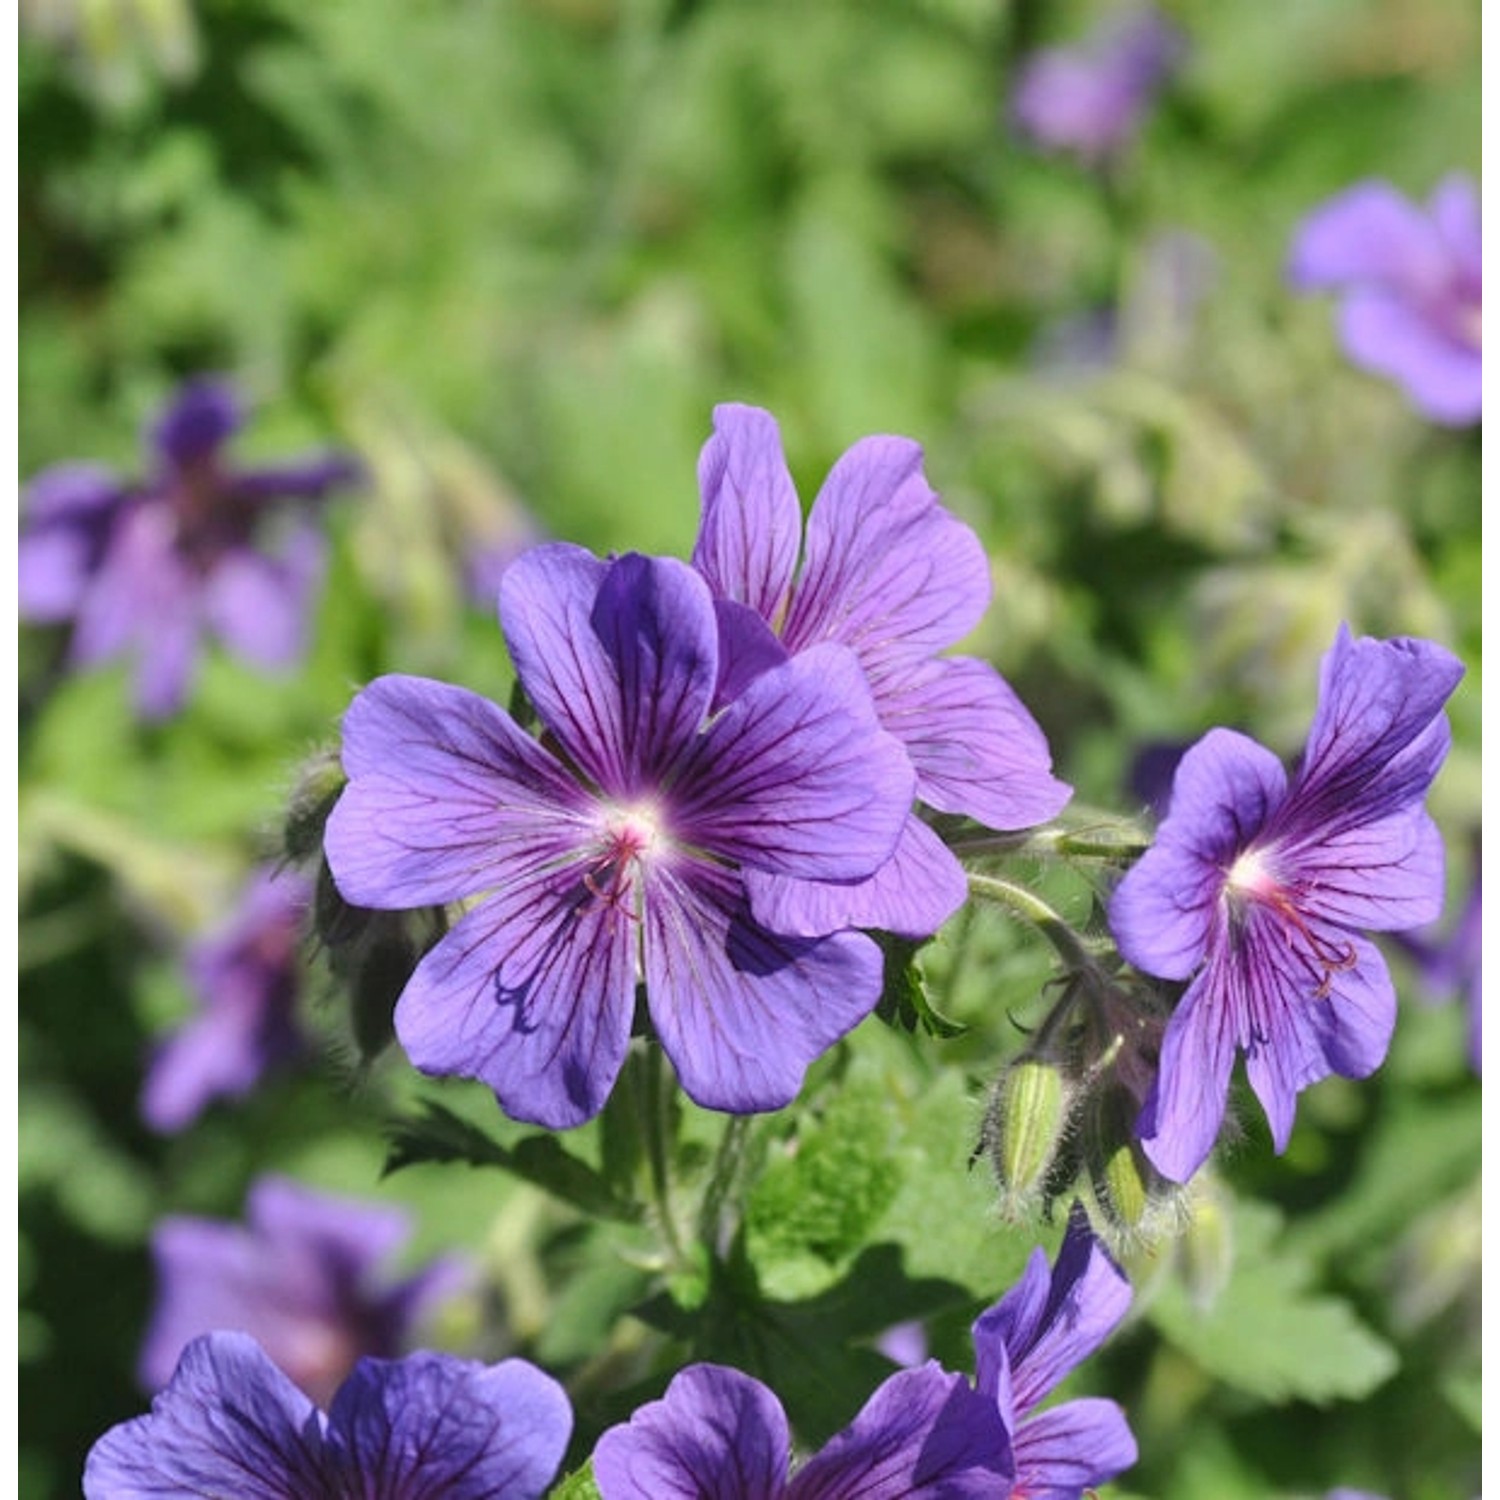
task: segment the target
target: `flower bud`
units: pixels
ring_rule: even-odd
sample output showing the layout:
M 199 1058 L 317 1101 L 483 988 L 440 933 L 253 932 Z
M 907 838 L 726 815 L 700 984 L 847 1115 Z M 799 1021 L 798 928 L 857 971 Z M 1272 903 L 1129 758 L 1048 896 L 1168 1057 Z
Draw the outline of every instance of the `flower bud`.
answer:
M 1199 1312 L 1207 1312 L 1215 1303 L 1229 1281 L 1234 1261 L 1231 1205 L 1218 1186 L 1203 1181 L 1204 1174 L 1200 1172 L 1192 1193 L 1191 1220 L 1179 1243 L 1179 1267 L 1188 1296 Z
M 1072 1107 L 1074 1088 L 1057 1063 L 1037 1056 L 1022 1056 L 1003 1072 L 992 1094 L 981 1135 L 980 1148 L 987 1153 L 1001 1191 L 1002 1208 L 1008 1217 L 1018 1217 L 1040 1197 L 1067 1133 Z
M 347 780 L 337 751 L 321 751 L 302 766 L 289 803 L 283 828 L 283 840 L 286 856 L 293 864 L 300 864 L 321 852 L 327 820 Z
M 1134 1122 L 1140 1107 L 1132 1091 L 1117 1084 L 1104 1084 L 1091 1096 L 1084 1123 L 1082 1148 L 1089 1179 L 1097 1229 L 1106 1240 L 1119 1247 L 1151 1241 L 1178 1228 L 1184 1201 L 1182 1188 L 1162 1177 L 1146 1157 L 1134 1133 Z

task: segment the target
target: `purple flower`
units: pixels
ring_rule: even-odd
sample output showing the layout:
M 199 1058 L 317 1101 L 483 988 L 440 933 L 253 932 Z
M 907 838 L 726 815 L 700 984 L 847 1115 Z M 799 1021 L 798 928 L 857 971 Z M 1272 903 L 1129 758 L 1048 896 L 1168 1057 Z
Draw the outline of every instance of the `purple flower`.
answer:
M 568 1398 L 556 1381 L 522 1359 L 510 1359 L 491 1366 L 434 1353 L 417 1353 L 400 1360 L 362 1359 L 334 1397 L 326 1417 L 245 1333 L 216 1332 L 194 1340 L 148 1415 L 116 1426 L 99 1439 L 88 1456 L 83 1483 L 86 1500 L 189 1500 L 214 1494 L 244 1500 L 409 1500 L 440 1495 L 447 1500 L 539 1500 L 555 1477 L 572 1429 Z
M 1307 216 L 1296 233 L 1287 267 L 1291 285 L 1302 292 L 1342 288 L 1341 339 L 1353 364 L 1398 382 L 1417 411 L 1436 422 L 1460 427 L 1480 420 L 1482 404 L 1481 306 L 1481 222 L 1478 195 L 1470 178 L 1454 174 L 1438 185 L 1424 212 L 1386 182 L 1373 180 L 1354 185 Z
M 326 828 L 327 860 L 344 898 L 359 906 L 396 910 L 483 897 L 420 963 L 397 1005 L 396 1034 L 420 1070 L 482 1078 L 513 1117 L 564 1129 L 600 1110 L 625 1057 L 640 981 L 655 1031 L 688 1093 L 702 1106 L 738 1112 L 779 1108 L 795 1096 L 807 1065 L 873 1009 L 881 990 L 881 953 L 868 937 L 848 932 L 817 941 L 772 934 L 752 918 L 745 894 L 749 871 L 812 878 L 861 878 L 888 859 L 909 809 L 914 778 L 899 744 L 880 730 L 855 657 L 828 644 L 764 672 L 724 709 L 710 712 L 729 666 L 708 586 L 682 562 L 631 555 L 607 564 L 568 544 L 537 546 L 508 569 L 500 591 L 500 617 L 520 681 L 548 734 L 539 744 L 494 704 L 462 689 L 412 677 L 382 677 L 356 697 L 344 720 L 344 765 L 350 780 Z
M 326 455 L 274 469 L 233 470 L 221 452 L 243 419 L 230 387 L 215 380 L 197 380 L 185 385 L 149 434 L 153 474 L 135 486 L 94 465 L 66 464 L 47 469 L 28 486 L 25 527 L 19 545 L 19 605 L 22 618 L 37 623 L 72 623 L 71 660 L 81 667 L 124 655 L 134 658 L 136 707 L 144 718 L 165 718 L 181 706 L 192 681 L 202 635 L 211 630 L 232 652 L 263 671 L 287 669 L 301 658 L 314 589 L 323 567 L 319 531 L 286 503 L 311 501 L 358 477 L 358 467 L 346 456 Z
M 1154 97 L 1181 60 L 1185 49 L 1181 33 L 1158 12 L 1148 8 L 1115 15 L 1080 46 L 1045 48 L 1027 59 L 1019 74 L 1010 108 L 1016 127 L 1042 150 L 1072 153 L 1088 166 L 1100 167 L 1119 155 L 1131 143 Z
M 994 1402 L 1011 1437 L 1016 1475 L 1012 1496 L 1029 1500 L 1080 1500 L 1086 1491 L 1111 1479 L 1135 1463 L 1138 1450 L 1123 1413 L 1114 1401 L 1082 1397 L 1037 1413 L 1035 1409 L 1068 1374 L 1099 1347 L 1124 1316 L 1132 1299 L 1129 1283 L 1089 1229 L 1086 1213 L 1075 1205 L 1055 1266 L 1049 1271 L 1044 1251 L 1034 1251 L 1020 1282 L 974 1324 L 978 1390 Z
M 1185 1182 L 1208 1156 L 1220 1128 L 1236 1049 L 1245 1050 L 1249 1080 L 1267 1113 L 1277 1151 L 1287 1146 L 1299 1091 L 1331 1073 L 1364 1078 L 1383 1061 L 1395 1020 L 1395 998 L 1384 960 L 1360 932 L 1402 930 L 1436 919 L 1443 897 L 1443 846 L 1422 801 L 1446 754 L 1451 735 L 1441 709 L 1462 675 L 1462 665 L 1443 647 L 1417 639 L 1352 639 L 1343 626 L 1322 668 L 1319 703 L 1301 764 L 1290 780 L 1277 758 L 1253 740 L 1230 730 L 1214 729 L 1185 754 L 1175 774 L 1170 809 L 1153 846 L 1121 882 L 1110 906 L 1110 921 L 1123 955 L 1139 969 L 1166 979 L 1192 981 L 1166 1027 L 1157 1080 L 1137 1127 L 1147 1155 L 1164 1176 Z
M 1414 960 L 1423 997 L 1436 1005 L 1460 998 L 1467 1008 L 1469 1023 L 1468 1049 L 1470 1066 L 1477 1075 L 1482 1067 L 1482 1018 L 1481 979 L 1483 938 L 1481 882 L 1478 849 L 1476 844 L 1472 886 L 1457 918 L 1449 927 L 1431 927 L 1396 935 L 1396 944 Z
M 157 1275 L 157 1301 L 139 1359 L 140 1382 L 153 1391 L 166 1383 L 185 1347 L 198 1336 L 221 1328 L 251 1334 L 310 1397 L 326 1404 L 362 1355 L 386 1357 L 399 1353 L 413 1325 L 466 1278 L 466 1269 L 454 1258 L 439 1260 L 411 1279 L 394 1282 L 380 1272 L 410 1234 L 410 1219 L 402 1209 L 319 1194 L 284 1178 L 264 1177 L 254 1184 L 247 1200 L 247 1226 L 193 1217 L 168 1217 L 157 1228 L 151 1240 Z
M 1137 1447 L 1115 1403 L 1086 1397 L 1037 1414 L 1033 1410 L 1071 1370 L 1100 1345 L 1129 1307 L 1130 1286 L 1093 1237 L 1081 1208 L 1073 1214 L 1055 1268 L 1049 1273 L 1044 1251 L 1036 1250 L 1020 1283 L 974 1324 L 977 1373 L 975 1385 L 929 1361 L 885 1380 L 852 1423 L 788 1478 L 790 1439 L 786 1417 L 774 1394 L 750 1376 L 717 1365 L 693 1365 L 673 1379 L 663 1399 L 639 1409 L 629 1423 L 604 1433 L 594 1453 L 594 1474 L 604 1500 L 895 1500 L 899 1497 L 1079 1500 L 1085 1489 L 1110 1479 L 1135 1462 Z
M 975 658 L 938 656 L 978 624 L 991 595 L 988 559 L 975 533 L 942 507 L 924 479 L 920 445 L 900 437 L 867 437 L 845 453 L 829 474 L 809 514 L 801 573 L 802 514 L 773 417 L 756 407 L 720 405 L 698 468 L 704 510 L 692 561 L 714 591 L 729 648 L 720 696 L 728 697 L 766 668 L 839 644 L 852 650 L 865 674 L 881 725 L 901 742 L 916 777 L 917 797 L 940 812 L 960 813 L 1001 831 L 1030 827 L 1055 815 L 1071 792 L 1051 775 L 1047 741 L 1028 711 L 992 666 Z M 961 905 L 968 891 L 963 868 L 926 823 L 909 814 L 892 856 L 872 875 L 821 879 L 811 871 L 747 870 L 745 882 L 754 916 L 777 931 L 813 936 L 848 927 L 880 928 L 912 937 L 929 936 Z
M 298 978 L 297 958 L 303 919 L 311 897 L 311 884 L 303 877 L 287 870 L 262 869 L 252 878 L 229 922 L 188 949 L 183 965 L 201 1006 L 200 1014 L 164 1043 L 153 1058 L 143 1091 L 142 1113 L 156 1131 L 171 1132 L 186 1128 L 215 1097 L 242 1097 L 251 1091 L 268 1069 L 300 1053 L 306 1045 L 295 1018 Z

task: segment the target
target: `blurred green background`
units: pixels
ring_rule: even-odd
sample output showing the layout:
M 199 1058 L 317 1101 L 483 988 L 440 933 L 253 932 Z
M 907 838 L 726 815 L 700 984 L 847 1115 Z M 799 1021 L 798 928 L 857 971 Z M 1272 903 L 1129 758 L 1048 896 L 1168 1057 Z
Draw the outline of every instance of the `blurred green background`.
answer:
M 1334 629 L 1431 635 L 1461 652 L 1470 671 L 1451 707 L 1456 746 L 1431 803 L 1449 839 L 1456 907 L 1479 823 L 1480 436 L 1426 425 L 1391 386 L 1346 365 L 1327 299 L 1293 299 L 1281 275 L 1289 236 L 1307 211 L 1359 177 L 1384 176 L 1415 197 L 1480 160 L 1479 8 L 1464 0 L 1184 0 L 1169 7 L 1189 54 L 1116 169 L 1102 175 L 1028 148 L 1006 122 L 1008 91 L 1028 49 L 1084 34 L 1104 5 L 947 0 L 22 0 L 20 42 L 20 477 L 70 457 L 140 472 L 139 428 L 186 375 L 231 374 L 257 408 L 236 453 L 251 461 L 335 441 L 362 456 L 370 483 L 329 507 L 334 557 L 306 670 L 268 680 L 213 653 L 187 712 L 156 729 L 135 724 L 122 668 L 68 675 L 54 633 L 21 633 L 21 1494 L 71 1495 L 92 1439 L 145 1404 L 130 1375 L 151 1292 L 145 1237 L 163 1211 L 236 1215 L 249 1179 L 270 1167 L 328 1188 L 411 1203 L 421 1222 L 413 1257 L 456 1243 L 486 1253 L 506 1306 L 507 1346 L 534 1349 L 577 1245 L 538 1230 L 539 1202 L 496 1178 L 426 1167 L 378 1183 L 384 1116 L 417 1087 L 398 1059 L 361 1070 L 327 979 L 308 983 L 321 1062 L 162 1140 L 137 1115 L 143 1057 L 189 1007 L 175 957 L 273 840 L 299 760 L 326 743 L 357 685 L 385 669 L 443 676 L 505 700 L 510 674 L 494 619 L 464 595 L 459 566 L 477 540 L 541 532 L 608 549 L 687 553 L 697 524 L 695 464 L 716 400 L 755 401 L 778 415 L 805 502 L 842 449 L 872 431 L 919 438 L 933 484 L 991 549 L 996 601 L 969 649 L 995 660 L 1038 716 L 1081 800 L 1136 812 L 1126 780 L 1137 751 L 1227 722 L 1295 754 Z M 1249 1197 L 1236 1239 L 1280 1305 L 1335 1306 L 1358 1373 L 1306 1385 L 1213 1348 L 1171 1296 L 1095 1381 L 1130 1404 L 1144 1458 L 1122 1488 L 1163 1499 L 1311 1494 L 1340 1481 L 1415 1500 L 1464 1500 L 1478 1489 L 1478 1084 L 1464 1065 L 1462 1015 L 1408 1004 L 1391 1065 L 1369 1086 L 1328 1085 L 1309 1096 L 1287 1159 L 1244 1148 L 1229 1173 Z M 1046 962 L 1001 934 L 983 995 L 951 979 L 949 1005 L 976 1029 L 957 1052 L 960 1138 Z

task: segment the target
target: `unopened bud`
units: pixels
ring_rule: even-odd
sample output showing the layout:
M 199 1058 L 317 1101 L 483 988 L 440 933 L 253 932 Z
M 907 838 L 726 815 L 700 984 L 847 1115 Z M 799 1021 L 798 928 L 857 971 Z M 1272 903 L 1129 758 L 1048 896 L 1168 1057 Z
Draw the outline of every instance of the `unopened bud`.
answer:
M 1234 1260 L 1231 1204 L 1217 1185 L 1195 1181 L 1190 1222 L 1180 1241 L 1179 1263 L 1184 1284 L 1189 1297 L 1198 1310 L 1204 1313 L 1213 1306 L 1229 1281 Z
M 366 945 L 354 964 L 350 979 L 350 1020 L 355 1043 L 362 1060 L 367 1063 L 375 1059 L 394 1038 L 393 1016 L 396 1003 L 417 964 L 419 957 L 412 942 L 398 930 L 391 930 Z
M 1130 1090 L 1105 1085 L 1091 1099 L 1084 1128 L 1083 1150 L 1096 1210 L 1096 1228 L 1107 1241 L 1118 1247 L 1152 1241 L 1179 1228 L 1183 1201 L 1182 1189 L 1162 1176 L 1149 1161 L 1133 1132 L 1138 1106 Z
M 995 1087 L 985 1119 L 980 1145 L 988 1154 L 1001 1191 L 1003 1210 L 1012 1217 L 1023 1213 L 1040 1195 L 1068 1131 L 1074 1088 L 1055 1062 L 1033 1056 L 1021 1058 L 1007 1068 Z
M 347 780 L 337 752 L 329 750 L 314 756 L 301 768 L 289 804 L 283 828 L 283 840 L 287 857 L 294 865 L 309 860 L 321 851 L 327 820 Z

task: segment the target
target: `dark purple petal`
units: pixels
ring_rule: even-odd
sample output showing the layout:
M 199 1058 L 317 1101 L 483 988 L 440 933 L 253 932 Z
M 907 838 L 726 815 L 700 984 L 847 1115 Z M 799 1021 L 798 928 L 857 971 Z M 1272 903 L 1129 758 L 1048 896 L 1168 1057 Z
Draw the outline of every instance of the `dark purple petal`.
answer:
M 1081 1398 L 1034 1415 L 1023 1424 L 1013 1438 L 1018 1494 L 1029 1500 L 1081 1500 L 1086 1493 L 1112 1479 L 1138 1461 L 1138 1449 L 1123 1412 L 1113 1401 L 1097 1398 Z
M 754 923 L 736 875 L 713 864 L 683 861 L 653 865 L 647 875 L 644 944 L 648 1003 L 654 1026 L 687 1094 L 703 1107 L 738 1112 L 769 1110 L 787 1105 L 799 1090 L 806 1066 L 872 1011 L 883 988 L 880 950 L 865 936 L 847 933 L 814 941 L 770 935 Z
M 802 525 L 800 504 L 785 461 L 778 426 L 769 412 L 745 405 L 723 404 L 714 408 L 714 432 L 701 453 L 698 470 L 703 514 L 691 561 L 717 596 L 747 606 L 769 622 L 777 622 L 785 605 L 798 554 Z
M 1137 1134 L 1147 1157 L 1162 1175 L 1175 1182 L 1187 1182 L 1211 1153 L 1223 1122 L 1230 1078 L 1240 1027 L 1224 966 L 1212 965 L 1201 973 L 1179 1002 L 1168 1023 L 1162 1045 L 1156 1082 L 1137 1123 Z
M 730 1368 L 699 1363 L 683 1370 L 671 1382 L 663 1399 L 640 1407 L 627 1424 L 610 1428 L 599 1440 L 593 1456 L 594 1477 L 603 1500 L 776 1500 L 784 1493 L 791 1448 L 785 1416 L 775 1396 L 757 1380 Z
M 976 626 L 992 595 L 988 559 L 974 531 L 939 505 L 922 472 L 922 448 L 913 441 L 894 437 L 869 437 L 858 442 L 841 457 L 826 480 L 808 518 L 805 563 L 782 635 L 793 653 L 827 639 L 852 647 L 874 685 L 885 671 L 951 646 Z
M 1341 341 L 1351 361 L 1359 368 L 1391 378 L 1403 387 L 1410 402 L 1423 415 L 1444 425 L 1463 426 L 1479 421 L 1482 413 L 1482 355 L 1477 343 L 1457 337 L 1425 309 L 1380 289 L 1362 289 L 1349 294 L 1340 313 Z
M 719 672 L 711 711 L 716 712 L 742 694 L 752 681 L 766 671 L 787 662 L 789 654 L 765 620 L 749 607 L 721 598 L 715 598 L 714 607 L 719 629 Z
M 99 519 L 102 514 L 111 511 L 125 500 L 129 491 L 113 471 L 101 465 L 87 462 L 64 462 L 45 469 L 27 483 L 22 496 L 22 519 L 26 528 Z
M 343 897 L 359 906 L 401 910 L 460 899 L 486 891 L 506 879 L 512 863 L 541 855 L 563 860 L 586 843 L 598 816 L 597 806 L 546 750 L 520 730 L 505 712 L 477 694 L 428 679 L 391 675 L 376 680 L 356 697 L 343 718 L 343 765 L 350 779 L 327 823 L 324 851 Z
M 1238 855 L 1256 838 L 1285 794 L 1286 778 L 1280 762 L 1256 742 L 1234 731 L 1218 729 L 1209 732 L 1181 758 L 1175 775 L 1170 810 L 1154 844 L 1123 878 L 1110 903 L 1109 922 L 1124 957 L 1143 971 L 1168 979 L 1187 979 L 1202 961 L 1220 914 L 1220 900 L 1228 872 Z
M 918 775 L 917 796 L 938 811 L 964 814 L 993 829 L 1010 830 L 1032 827 L 1054 816 L 1066 804 L 1072 789 L 1050 776 L 1051 758 L 1045 735 L 1012 689 L 989 664 L 969 657 L 927 661 L 910 672 L 880 680 L 874 692 L 882 726 L 901 740 Z
M 625 1057 L 634 1005 L 638 913 L 586 884 L 587 864 L 577 859 L 567 865 L 545 860 L 507 865 L 503 889 L 472 911 L 421 961 L 398 1002 L 395 1018 L 397 1036 L 414 1065 L 426 1073 L 483 1079 L 511 1117 L 561 1130 L 583 1122 L 601 1109 Z
M 351 454 L 328 452 L 290 463 L 240 471 L 227 478 L 225 489 L 236 500 L 258 504 L 279 499 L 320 499 L 332 489 L 360 484 L 366 477 L 363 466 Z
M 1301 223 L 1289 257 L 1288 272 L 1292 285 L 1301 291 L 1374 281 L 1393 288 L 1422 290 L 1440 287 L 1447 275 L 1447 258 L 1427 216 L 1388 183 L 1372 180 L 1355 185 L 1319 207 Z
M 933 1360 L 919 1368 L 898 1372 L 878 1388 L 852 1423 L 799 1470 L 789 1487 L 788 1500 L 965 1500 L 989 1500 L 1008 1493 L 1014 1475 L 1009 1436 L 994 1403 L 973 1390 L 962 1376 L 947 1373 Z
M 512 1359 L 490 1366 L 441 1354 L 419 1352 L 399 1361 L 363 1359 L 335 1398 L 329 1415 L 327 1444 L 343 1485 L 340 1494 L 389 1500 L 540 1500 L 555 1476 L 572 1430 L 572 1413 L 566 1394 L 557 1382 L 524 1360 Z
M 327 1500 L 331 1488 L 322 1453 L 321 1420 L 313 1405 L 269 1359 L 250 1336 L 222 1331 L 199 1339 L 188 1347 L 167 1388 L 153 1402 L 150 1414 L 111 1429 L 92 1447 L 82 1483 L 87 1500 L 198 1500 L 205 1496 L 234 1496 L 238 1500 Z
M 843 648 L 829 646 L 807 650 L 755 679 L 694 744 L 677 771 L 671 813 L 673 831 L 692 844 L 767 871 L 814 879 L 854 879 L 870 875 L 891 856 L 911 806 L 915 778 L 900 744 L 880 730 L 858 662 Z
M 811 881 L 749 869 L 744 872 L 745 885 L 756 920 L 772 931 L 795 936 L 814 937 L 848 928 L 880 930 L 914 938 L 931 936 L 959 909 L 968 894 L 967 878 L 960 862 L 925 823 L 909 815 L 891 858 L 871 876 L 856 882 Z
M 374 1203 L 316 1192 L 290 1179 L 273 1176 L 257 1179 L 247 1197 L 246 1218 L 253 1232 L 266 1244 L 307 1249 L 315 1255 L 321 1271 L 334 1270 L 353 1279 L 362 1277 L 390 1258 L 410 1237 L 412 1226 L 408 1212 L 399 1206 Z
M 296 666 L 306 651 L 313 595 L 322 574 L 323 547 L 318 533 L 310 528 L 300 528 L 296 542 L 281 556 L 268 556 L 244 547 L 226 552 L 203 583 L 204 617 L 229 650 L 257 668 L 273 671 Z
M 202 378 L 185 383 L 156 421 L 150 433 L 150 442 L 169 468 L 179 469 L 201 461 L 221 446 L 242 424 L 243 412 L 233 389 L 227 382 L 212 378 Z

